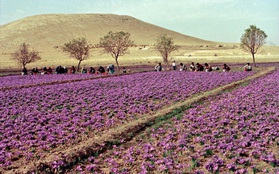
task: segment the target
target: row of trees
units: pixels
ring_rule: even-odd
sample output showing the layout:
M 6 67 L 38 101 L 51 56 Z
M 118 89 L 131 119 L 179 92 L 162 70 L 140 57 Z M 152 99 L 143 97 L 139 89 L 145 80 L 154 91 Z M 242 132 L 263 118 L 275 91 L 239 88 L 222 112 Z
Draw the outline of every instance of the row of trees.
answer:
M 122 32 L 109 32 L 107 35 L 100 39 L 99 44 L 93 46 L 84 38 L 73 39 L 73 40 L 59 47 L 63 52 L 69 53 L 70 57 L 72 57 L 78 60 L 78 65 L 77 69 L 79 70 L 81 62 L 89 58 L 89 53 L 91 49 L 96 48 L 103 48 L 103 52 L 111 55 L 115 60 L 117 66 L 118 74 L 120 71 L 119 64 L 118 60 L 119 56 L 124 56 L 127 52 L 128 48 L 134 45 L 134 42 L 130 38 L 130 33 L 125 32 L 121 31 Z M 241 47 L 246 51 L 250 52 L 252 55 L 254 66 L 256 66 L 255 61 L 255 55 L 260 47 L 265 44 L 265 40 L 267 36 L 264 31 L 261 30 L 255 26 L 251 24 L 250 28 L 246 29 L 244 33 L 241 38 Z M 169 67 L 169 58 L 171 53 L 179 49 L 179 46 L 174 44 L 173 38 L 166 35 L 161 35 L 157 40 L 155 45 L 155 49 L 161 54 L 164 63 L 166 63 Z M 25 68 L 26 65 L 30 63 L 41 59 L 41 58 L 38 52 L 34 50 L 29 50 L 28 46 L 24 42 L 16 52 L 12 54 L 12 58 L 19 63 L 19 65 Z
M 134 42 L 130 40 L 130 33 L 126 33 L 121 31 L 122 32 L 109 32 L 107 35 L 100 39 L 99 44 L 95 45 L 90 44 L 85 38 L 78 38 L 66 43 L 62 46 L 56 47 L 58 48 L 64 52 L 68 53 L 70 57 L 72 57 L 78 60 L 78 65 L 77 69 L 79 72 L 81 62 L 88 59 L 90 55 L 90 50 L 94 48 L 103 48 L 103 53 L 108 53 L 115 59 L 118 71 L 119 72 L 120 70 L 118 60 L 119 56 L 122 56 L 126 54 L 129 47 L 133 46 Z M 19 63 L 19 65 L 25 68 L 27 64 L 40 60 L 41 60 L 41 58 L 38 52 L 34 50 L 29 50 L 29 46 L 27 44 L 23 43 L 22 45 L 21 43 L 19 50 L 12 54 L 12 59 L 13 59 Z

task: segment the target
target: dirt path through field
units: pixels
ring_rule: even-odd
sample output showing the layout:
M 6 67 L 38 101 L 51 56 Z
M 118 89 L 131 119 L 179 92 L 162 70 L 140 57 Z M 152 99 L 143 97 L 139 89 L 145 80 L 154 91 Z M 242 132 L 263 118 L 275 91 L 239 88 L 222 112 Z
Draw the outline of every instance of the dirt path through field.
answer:
M 238 86 L 246 82 L 267 74 L 270 73 L 276 69 L 275 67 L 267 67 L 269 68 L 264 68 L 255 74 L 244 79 L 233 83 L 218 87 L 212 90 L 193 95 L 184 101 L 165 107 L 153 115 L 146 115 L 141 118 L 124 125 L 119 126 L 108 131 L 105 131 L 97 135 L 92 138 L 86 139 L 83 141 L 70 147 L 64 148 L 55 149 L 50 153 L 38 160 L 30 162 L 28 165 L 20 164 L 14 164 L 14 169 L 4 172 L 7 173 L 26 173 L 32 171 L 42 171 L 52 167 L 52 161 L 62 160 L 69 166 L 75 165 L 76 159 L 85 158 L 91 156 L 96 153 L 101 153 L 105 151 L 110 148 L 113 143 L 122 143 L 115 141 L 121 139 L 127 141 L 131 139 L 133 134 L 136 134 L 144 130 L 146 126 L 153 122 L 157 119 L 171 112 L 175 109 L 185 107 L 202 100 L 210 96 L 216 95 L 225 90 L 233 88 Z

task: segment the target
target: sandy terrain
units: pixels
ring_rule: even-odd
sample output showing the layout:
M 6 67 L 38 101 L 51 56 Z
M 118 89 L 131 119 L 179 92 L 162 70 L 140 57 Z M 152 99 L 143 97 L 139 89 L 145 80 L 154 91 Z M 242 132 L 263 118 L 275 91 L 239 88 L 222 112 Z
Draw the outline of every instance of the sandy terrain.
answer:
M 200 50 L 188 49 L 181 49 L 173 53 L 171 57 L 178 62 L 182 62 L 188 64 L 193 61 L 203 63 L 207 62 L 212 64 L 217 63 L 241 63 L 252 62 L 251 55 L 242 51 L 238 48 L 232 49 L 204 49 Z M 119 62 L 121 66 L 144 65 L 150 65 L 152 66 L 159 62 L 162 62 L 162 59 L 157 51 L 150 48 L 146 50 L 139 50 L 139 48 L 130 48 L 129 54 L 119 58 Z M 45 51 L 40 53 L 42 60 L 27 65 L 28 70 L 34 67 L 41 68 L 45 66 L 50 66 L 54 68 L 59 65 L 66 66 L 68 67 L 73 65 L 77 66 L 78 61 L 73 58 L 71 58 L 66 54 L 54 49 L 55 50 L 49 51 Z M 108 65 L 110 63 L 115 63 L 115 60 L 108 54 L 102 54 L 100 50 L 93 50 L 89 59 L 82 62 L 81 66 L 88 67 L 92 66 L 97 67 L 101 65 L 104 66 Z M 262 53 L 256 54 L 256 62 L 279 62 L 279 47 L 267 46 L 263 48 Z M 11 59 L 11 54 L 1 54 L 0 57 L 1 60 L 0 65 L 0 69 L 20 69 L 16 62 Z

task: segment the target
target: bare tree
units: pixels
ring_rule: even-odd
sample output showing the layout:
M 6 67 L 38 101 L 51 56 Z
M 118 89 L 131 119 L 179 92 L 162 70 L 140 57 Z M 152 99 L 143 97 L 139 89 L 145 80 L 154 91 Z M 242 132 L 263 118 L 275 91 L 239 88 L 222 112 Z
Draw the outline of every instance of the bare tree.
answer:
M 251 53 L 252 55 L 254 66 L 256 67 L 255 59 L 255 55 L 259 49 L 259 48 L 265 44 L 265 40 L 267 37 L 266 33 L 255 26 L 254 25 L 250 25 L 250 28 L 246 29 L 244 34 L 242 35 L 241 40 L 241 48 L 246 51 Z
M 164 35 L 158 37 L 157 42 L 156 40 L 155 48 L 161 55 L 163 59 L 164 63 L 168 64 L 167 65 L 167 68 L 169 65 L 169 57 L 172 52 L 178 50 L 179 46 L 178 45 L 174 45 L 174 41 L 172 37 L 168 37 L 165 33 Z
M 117 65 L 118 73 L 119 75 L 120 71 L 118 60 L 119 56 L 122 56 L 126 54 L 129 47 L 133 46 L 134 44 L 134 42 L 130 40 L 130 33 L 124 32 L 123 31 L 117 32 L 114 33 L 110 31 L 107 35 L 100 39 L 99 46 L 100 47 L 104 48 L 104 52 L 110 54 L 115 60 Z
M 70 54 L 70 57 L 72 57 L 78 60 L 78 64 L 77 71 L 79 71 L 80 66 L 81 62 L 88 59 L 89 57 L 89 50 L 93 48 L 92 45 L 89 44 L 85 38 L 80 38 L 76 39 L 73 39 L 73 40 L 69 42 L 64 44 L 65 45 L 61 47 L 61 50 Z
M 30 63 L 35 62 L 42 59 L 41 58 L 39 55 L 39 52 L 38 52 L 34 50 L 29 50 L 29 45 L 28 45 L 24 43 L 22 43 L 19 48 L 19 50 L 18 50 L 12 54 L 12 59 L 18 62 L 18 64 L 24 68 L 26 68 L 26 65 Z

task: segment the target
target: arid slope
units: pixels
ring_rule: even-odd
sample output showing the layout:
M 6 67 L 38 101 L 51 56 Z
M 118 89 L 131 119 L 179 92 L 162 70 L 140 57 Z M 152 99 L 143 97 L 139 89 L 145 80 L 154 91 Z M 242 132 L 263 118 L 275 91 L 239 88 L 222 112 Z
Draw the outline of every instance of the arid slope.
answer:
M 150 24 L 129 16 L 108 14 L 50 14 L 46 15 L 40 15 L 32 16 L 0 26 L 0 69 L 15 69 L 19 68 L 16 62 L 11 59 L 11 53 L 15 52 L 21 43 L 27 43 L 32 48 L 40 52 L 42 60 L 27 65 L 28 70 L 35 66 L 40 68 L 46 66 L 56 67 L 57 65 L 68 66 L 77 65 L 77 61 L 66 54 L 61 52 L 57 47 L 76 38 L 84 37 L 92 44 L 97 44 L 101 37 L 105 36 L 110 31 L 116 32 L 122 31 L 131 33 L 131 38 L 137 46 L 129 49 L 129 53 L 119 59 L 121 65 L 134 65 L 149 64 L 154 65 L 162 59 L 159 53 L 155 50 L 152 47 L 156 41 L 157 37 L 163 34 L 173 37 L 175 44 L 180 45 L 180 49 L 172 54 L 171 58 L 181 62 L 188 63 L 192 61 L 197 62 L 206 62 L 210 63 L 219 62 L 231 62 L 235 63 L 251 61 L 251 55 L 242 51 L 239 47 L 239 43 L 220 43 L 201 39 L 189 36 L 157 26 Z M 82 62 L 82 66 L 86 67 L 91 66 L 107 65 L 109 63 L 114 63 L 114 59 L 108 54 L 101 54 L 101 49 L 93 49 L 88 60 Z M 268 46 L 256 55 L 258 62 L 278 62 L 279 46 Z
M 188 36 L 169 30 L 144 22 L 129 16 L 106 14 L 66 14 L 50 14 L 48 15 L 40 15 L 28 17 L 5 25 L 0 26 L 0 42 L 2 51 L 8 52 L 14 50 L 16 46 L 24 42 L 33 46 L 34 48 L 42 50 L 47 50 L 51 49 L 55 46 L 61 45 L 73 39 L 73 38 L 84 37 L 92 43 L 98 43 L 100 38 L 107 34 L 110 31 L 116 32 L 117 31 L 122 31 L 131 33 L 131 39 L 134 40 L 137 45 L 153 45 L 157 37 L 162 34 L 167 34 L 173 37 L 178 45 L 212 44 L 212 42 Z

